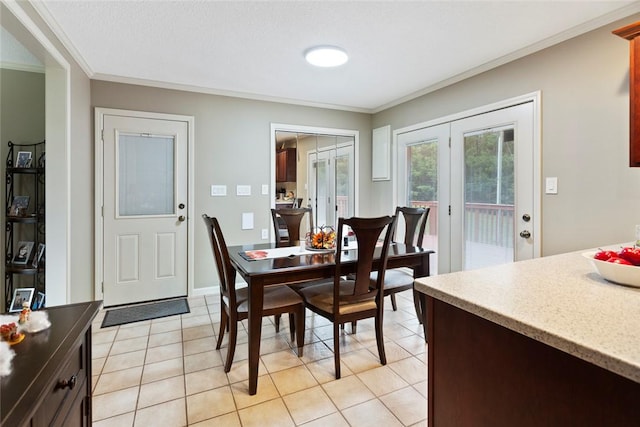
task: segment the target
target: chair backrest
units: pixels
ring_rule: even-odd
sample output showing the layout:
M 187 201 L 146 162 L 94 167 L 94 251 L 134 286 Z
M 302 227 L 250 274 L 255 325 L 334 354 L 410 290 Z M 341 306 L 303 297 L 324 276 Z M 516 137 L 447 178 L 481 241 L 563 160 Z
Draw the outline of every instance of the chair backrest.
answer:
M 373 218 L 338 218 L 338 233 L 336 255 L 336 272 L 334 280 L 334 310 L 341 301 L 350 302 L 378 297 L 382 298 L 382 290 L 391 238 L 395 225 L 396 217 L 385 216 Z M 342 275 L 341 270 L 341 262 L 343 239 L 342 235 L 346 225 L 354 232 L 357 243 L 357 255 L 354 292 L 350 295 L 339 295 L 339 282 Z M 384 238 L 380 251 L 380 260 L 377 269 L 373 269 L 374 252 L 384 231 Z M 377 280 L 375 289 L 371 289 L 370 275 L 372 271 L 377 271 Z
M 302 207 L 303 199 L 301 198 L 296 198 L 294 201 L 292 208 L 300 208 Z
M 229 307 L 236 306 L 235 285 L 236 270 L 231 263 L 226 244 L 218 220 L 214 217 L 203 214 L 202 216 L 207 227 L 209 237 L 212 248 L 220 282 L 220 292 L 223 297 L 228 299 Z
M 399 218 L 401 212 L 405 223 L 404 242 L 406 245 L 422 247 L 425 229 L 430 208 L 396 207 L 395 214 L 396 218 Z M 394 232 L 394 241 L 395 239 L 395 230 Z
M 309 226 L 309 231 L 313 231 L 313 223 L 312 208 L 282 208 L 280 209 L 271 209 L 275 233 L 277 247 L 297 245 L 297 243 L 300 239 L 300 231 L 302 220 L 305 214 L 308 214 Z M 278 218 L 281 218 L 287 228 L 288 236 L 288 240 L 285 241 L 280 234 L 280 230 L 278 222 Z

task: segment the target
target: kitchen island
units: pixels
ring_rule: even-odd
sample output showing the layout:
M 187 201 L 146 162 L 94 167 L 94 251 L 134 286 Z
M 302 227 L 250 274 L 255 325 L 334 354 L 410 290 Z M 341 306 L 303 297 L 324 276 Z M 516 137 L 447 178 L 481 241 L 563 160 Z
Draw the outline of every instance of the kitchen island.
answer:
M 640 425 L 640 289 L 613 284 L 601 278 L 582 253 L 587 250 L 481 269 L 416 279 L 416 290 L 427 296 L 428 379 L 428 425 L 433 426 L 601 426 Z

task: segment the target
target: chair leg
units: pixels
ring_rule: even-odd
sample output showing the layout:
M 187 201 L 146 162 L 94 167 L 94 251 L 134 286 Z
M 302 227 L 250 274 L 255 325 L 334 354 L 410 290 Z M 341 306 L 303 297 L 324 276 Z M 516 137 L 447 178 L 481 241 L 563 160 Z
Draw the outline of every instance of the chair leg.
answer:
M 391 300 L 392 306 L 393 311 L 397 311 L 397 305 L 395 295 L 395 293 L 392 293 L 389 295 Z
M 335 321 L 333 325 L 334 345 L 334 359 L 335 379 L 341 379 L 340 362 L 340 351 L 339 330 L 339 326 Z
M 295 338 L 296 326 L 295 318 L 297 316 L 297 312 L 295 317 L 294 315 L 294 313 L 289 313 L 289 320 L 290 332 L 290 336 L 291 342 L 293 342 Z
M 277 334 L 279 332 L 280 322 L 281 315 L 279 314 L 275 315 L 274 314 L 275 329 Z
M 223 306 L 221 309 L 221 319 L 216 348 L 217 349 L 219 350 L 221 346 L 223 339 L 225 331 L 226 330 L 228 330 L 229 321 L 228 320 L 228 316 Z
M 225 373 L 229 373 L 233 360 L 235 351 L 237 336 L 237 320 L 235 316 L 231 316 L 229 324 L 229 339 L 227 356 L 224 368 Z
M 306 323 L 305 314 L 305 309 L 303 305 L 300 305 L 295 314 L 296 341 L 298 350 L 298 356 L 301 357 L 303 356 L 304 339 L 305 331 L 305 321 Z M 293 328 L 293 322 L 292 324 L 292 330 Z
M 417 292 L 414 287 L 413 292 L 413 297 L 415 310 L 420 324 L 424 323 L 423 322 L 423 319 L 422 308 L 420 304 L 418 292 Z
M 386 365 L 386 357 L 384 345 L 383 332 L 383 327 L 382 314 L 375 317 L 375 324 L 376 338 L 377 344 L 380 360 L 382 365 Z

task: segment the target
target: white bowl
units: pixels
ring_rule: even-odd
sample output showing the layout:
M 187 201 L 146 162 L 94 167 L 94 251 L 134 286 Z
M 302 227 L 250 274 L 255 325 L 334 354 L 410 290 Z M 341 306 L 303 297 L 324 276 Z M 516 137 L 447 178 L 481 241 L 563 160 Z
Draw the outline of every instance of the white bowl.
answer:
M 596 252 L 587 252 L 582 254 L 586 258 L 590 259 L 596 271 L 606 280 L 619 284 L 636 287 L 640 287 L 640 266 L 635 266 L 612 263 L 607 261 L 597 260 L 593 258 Z

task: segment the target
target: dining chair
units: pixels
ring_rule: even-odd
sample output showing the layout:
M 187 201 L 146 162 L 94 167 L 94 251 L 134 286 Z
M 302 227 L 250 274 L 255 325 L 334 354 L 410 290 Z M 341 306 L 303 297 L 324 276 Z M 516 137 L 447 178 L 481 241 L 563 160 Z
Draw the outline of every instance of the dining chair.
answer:
M 386 362 L 383 335 L 383 285 L 391 237 L 396 217 L 384 216 L 375 218 L 338 218 L 338 235 L 335 259 L 335 273 L 332 281 L 302 288 L 299 292 L 303 296 L 307 308 L 321 316 L 333 322 L 333 331 L 335 378 L 340 379 L 340 326 L 347 323 L 374 317 L 377 346 L 381 364 L 385 366 Z M 343 240 L 342 236 L 344 225 L 351 227 L 357 242 L 357 258 L 353 276 L 346 276 L 341 261 Z M 385 233 L 376 269 L 378 279 L 374 287 L 370 287 L 370 275 L 374 268 L 374 255 L 379 239 Z
M 224 368 L 225 372 L 229 372 L 233 361 L 237 337 L 237 323 L 248 318 L 248 305 L 249 293 L 247 287 L 237 288 L 235 284 L 236 271 L 231 262 L 222 231 L 217 219 L 204 214 L 202 216 L 206 224 L 220 281 L 221 318 L 216 349 L 220 349 L 226 329 L 229 333 L 229 339 L 227 356 Z M 264 295 L 262 316 L 280 315 L 285 313 L 289 313 L 290 333 L 291 342 L 296 341 L 298 357 L 303 355 L 305 324 L 305 307 L 302 298 L 294 291 L 286 286 L 275 286 L 264 289 Z
M 423 238 L 430 208 L 396 207 L 395 214 L 397 223 L 401 215 L 405 224 L 404 245 L 422 247 Z M 413 273 L 405 269 L 390 269 L 386 271 L 384 283 L 384 296 L 390 296 L 393 311 L 397 311 L 397 306 L 395 294 L 401 292 L 414 288 L 414 280 Z M 414 304 L 419 321 L 422 323 L 422 319 L 418 296 L 414 289 Z M 375 271 L 371 276 L 371 287 L 375 286 L 376 276 Z M 396 230 L 394 230 L 392 240 L 395 241 L 395 234 Z
M 313 223 L 312 208 L 281 208 L 279 209 L 271 209 L 276 240 L 276 247 L 292 246 L 297 245 L 301 235 L 300 231 L 303 219 L 306 213 L 308 216 L 308 230 L 313 231 Z M 286 227 L 286 236 L 285 234 L 285 230 L 281 228 L 279 222 L 281 219 Z

